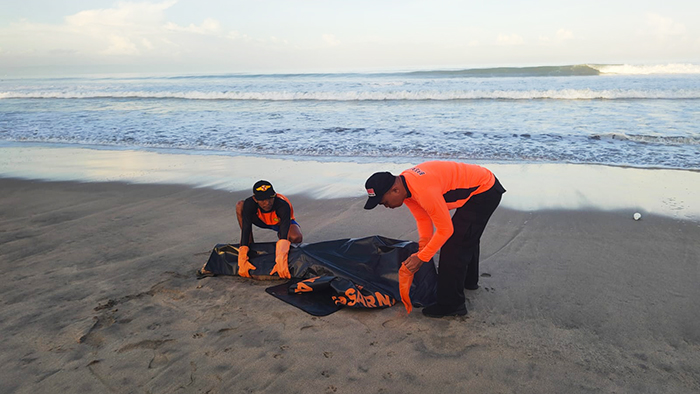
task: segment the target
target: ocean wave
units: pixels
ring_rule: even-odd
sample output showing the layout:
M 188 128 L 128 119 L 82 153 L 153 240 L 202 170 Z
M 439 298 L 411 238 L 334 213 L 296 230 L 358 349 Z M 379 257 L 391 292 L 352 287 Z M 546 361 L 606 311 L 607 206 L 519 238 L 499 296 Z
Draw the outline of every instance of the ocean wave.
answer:
M 212 75 L 194 75 L 172 76 L 166 79 L 227 79 L 248 78 L 253 79 L 270 77 L 287 79 L 294 78 L 359 77 L 383 77 L 390 76 L 428 78 L 479 78 L 502 77 L 557 77 L 611 75 L 663 75 L 700 74 L 700 65 L 687 63 L 671 63 L 667 64 L 644 65 L 622 64 L 586 64 L 555 66 L 509 67 L 477 68 L 446 70 L 445 69 L 393 72 L 355 73 L 323 73 L 293 74 L 234 74 Z
M 448 77 L 452 78 L 457 77 L 550 77 L 573 76 L 587 76 L 598 75 L 601 71 L 588 65 L 569 65 L 565 66 L 547 66 L 525 67 L 506 67 L 475 69 L 451 70 L 418 71 L 405 73 L 405 75 L 409 75 L 423 77 Z
M 593 66 L 582 64 L 580 65 L 550 66 L 481 68 L 448 70 L 441 69 L 437 70 L 427 70 L 392 72 L 344 73 L 311 73 L 305 74 L 301 73 L 287 74 L 232 74 L 210 75 L 193 75 L 171 76 L 167 79 L 244 79 L 254 79 L 271 77 L 276 78 L 307 78 L 344 77 L 382 77 L 391 76 L 429 78 L 461 78 L 478 77 L 482 78 L 489 77 L 546 77 L 599 75 L 600 71 Z
M 679 145 L 677 146 L 686 145 L 700 145 L 700 137 L 690 136 L 664 136 L 640 135 L 617 133 L 607 133 L 603 134 L 597 134 L 589 137 L 594 140 L 612 140 L 636 142 L 659 145 Z
M 186 140 L 168 141 L 139 141 L 132 139 L 106 139 L 85 137 L 71 138 L 56 136 L 39 137 L 35 136 L 26 136 L 17 138 L 4 138 L 0 141 L 30 143 L 76 144 L 85 146 L 136 149 L 166 149 L 170 151 L 191 151 L 253 155 L 286 156 L 300 158 L 312 158 L 323 157 L 359 159 L 366 158 L 417 158 L 443 160 L 474 160 L 528 162 L 534 163 L 539 162 L 597 164 L 646 168 L 670 168 L 692 170 L 700 170 L 700 163 L 697 156 L 693 152 L 673 147 L 651 145 L 634 149 L 624 145 L 612 146 L 604 144 L 598 145 L 577 145 L 564 141 L 529 147 L 521 143 L 515 144 L 498 142 L 488 138 L 477 145 L 472 144 L 460 148 L 444 149 L 418 144 L 377 144 L 369 142 L 351 145 L 343 144 L 303 144 L 257 143 L 225 142 L 204 144 Z M 568 144 L 570 149 L 561 149 L 561 144 Z
M 691 74 L 700 74 L 700 65 L 690 64 L 670 64 L 648 65 L 635 65 L 624 64 L 620 65 L 590 65 L 589 67 L 596 69 L 602 74 L 611 75 L 668 75 Z
M 406 90 L 384 91 L 313 92 L 275 91 L 253 92 L 236 92 L 232 91 L 214 92 L 193 91 L 189 92 L 157 92 L 141 91 L 119 92 L 14 92 L 10 91 L 0 92 L 0 99 L 157 99 L 267 101 L 434 101 L 467 100 L 604 100 L 647 99 L 700 99 L 700 89 L 653 90 L 615 89 L 605 90 L 583 89 L 551 89 L 549 90 L 460 90 L 450 91 L 426 90 L 414 91 Z

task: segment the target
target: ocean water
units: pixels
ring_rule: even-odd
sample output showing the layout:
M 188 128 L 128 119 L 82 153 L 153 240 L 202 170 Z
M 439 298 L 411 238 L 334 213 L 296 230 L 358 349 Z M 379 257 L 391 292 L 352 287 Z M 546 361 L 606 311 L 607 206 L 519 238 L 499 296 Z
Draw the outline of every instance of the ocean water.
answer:
M 149 150 L 169 149 L 187 153 L 218 153 L 228 155 L 257 155 L 356 161 L 438 159 L 540 163 L 584 163 L 649 168 L 700 169 L 700 65 L 681 64 L 648 66 L 594 65 L 356 74 L 100 76 L 0 80 L 0 141 L 66 144 Z

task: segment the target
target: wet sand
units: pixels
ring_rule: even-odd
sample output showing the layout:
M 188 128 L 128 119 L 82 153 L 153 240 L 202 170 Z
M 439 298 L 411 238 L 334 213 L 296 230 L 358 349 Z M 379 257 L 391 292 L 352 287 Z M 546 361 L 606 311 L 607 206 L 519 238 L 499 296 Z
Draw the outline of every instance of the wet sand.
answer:
M 466 318 L 429 319 L 416 310 L 407 316 L 402 306 L 368 311 L 345 309 L 325 317 L 313 317 L 267 294 L 264 288 L 278 282 L 259 282 L 237 277 L 195 279 L 194 272 L 205 262 L 214 244 L 239 241 L 232 207 L 248 193 L 181 186 L 113 183 L 45 182 L 0 178 L 0 333 L 0 393 L 111 392 L 146 393 L 201 392 L 374 393 L 437 392 L 531 393 L 554 392 L 581 393 L 697 393 L 700 389 L 700 288 L 699 284 L 700 224 L 695 221 L 644 213 L 641 221 L 634 221 L 629 211 L 497 209 L 482 239 L 481 288 L 467 293 L 469 313 Z M 315 200 L 292 192 L 290 196 L 307 243 L 377 234 L 400 239 L 417 239 L 415 225 L 407 209 L 363 211 L 364 197 Z M 256 231 L 257 241 L 275 240 L 272 232 Z

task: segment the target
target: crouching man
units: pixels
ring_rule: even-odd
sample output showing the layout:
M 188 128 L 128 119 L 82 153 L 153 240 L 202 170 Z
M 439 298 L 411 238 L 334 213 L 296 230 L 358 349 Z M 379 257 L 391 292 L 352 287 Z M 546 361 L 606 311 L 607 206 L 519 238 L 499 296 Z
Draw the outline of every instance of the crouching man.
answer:
M 241 237 L 238 255 L 238 275 L 242 277 L 250 277 L 249 271 L 257 268 L 250 263 L 248 256 L 250 247 L 254 242 L 252 229 L 254 225 L 260 228 L 274 230 L 277 234 L 275 265 L 269 275 L 277 273 L 280 278 L 291 278 L 288 266 L 288 254 L 292 243 L 301 243 L 303 238 L 299 224 L 295 220 L 293 207 L 286 197 L 276 193 L 270 182 L 260 179 L 253 187 L 253 195 L 247 199 L 239 201 L 236 205 L 236 213 L 241 232 Z M 203 268 L 197 274 L 207 276 L 213 274 Z

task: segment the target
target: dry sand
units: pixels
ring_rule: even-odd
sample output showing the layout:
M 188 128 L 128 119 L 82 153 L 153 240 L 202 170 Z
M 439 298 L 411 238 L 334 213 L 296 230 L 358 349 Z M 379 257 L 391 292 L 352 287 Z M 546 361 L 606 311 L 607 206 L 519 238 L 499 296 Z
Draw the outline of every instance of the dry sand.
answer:
M 215 243 L 238 241 L 232 206 L 246 194 L 178 186 L 107 183 L 42 182 L 0 178 L 0 333 L 0 393 L 225 393 L 248 392 L 306 393 L 406 393 L 410 392 L 541 393 L 700 393 L 700 290 L 698 272 L 700 257 L 700 227 L 697 222 L 651 215 L 634 222 L 629 212 L 571 211 L 515 211 L 499 207 L 482 239 L 482 288 L 467 292 L 469 315 L 465 318 L 429 319 L 417 310 L 407 316 L 402 306 L 370 311 L 346 309 L 325 317 L 313 317 L 263 292 L 272 282 L 258 282 L 236 277 L 194 278 Z M 307 242 L 378 235 L 404 239 L 416 239 L 415 225 L 407 209 L 362 211 L 363 198 L 314 200 L 290 195 Z M 274 240 L 273 233 L 256 231 L 257 241 Z

